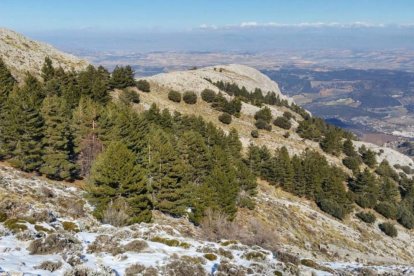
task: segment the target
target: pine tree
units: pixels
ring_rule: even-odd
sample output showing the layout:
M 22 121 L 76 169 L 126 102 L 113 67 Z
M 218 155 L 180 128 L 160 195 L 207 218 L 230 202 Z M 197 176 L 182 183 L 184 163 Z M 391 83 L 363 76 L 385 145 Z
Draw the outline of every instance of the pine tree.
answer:
M 88 176 L 93 162 L 96 157 L 103 149 L 102 141 L 100 139 L 99 135 L 102 131 L 98 123 L 99 118 L 102 113 L 102 107 L 94 102 L 89 98 L 82 98 L 79 103 L 78 107 L 74 110 L 71 125 L 72 132 L 74 137 L 74 151 L 80 170 L 80 176 Z
M 151 220 L 151 213 L 152 205 L 148 195 L 146 173 L 144 169 L 137 165 L 135 156 L 126 146 L 119 142 L 112 142 L 109 146 L 103 153 L 99 155 L 92 168 L 90 180 L 89 192 L 92 200 L 97 206 L 95 213 L 98 218 L 102 218 L 103 212 L 111 201 L 124 198 L 128 205 L 128 213 L 130 216 L 129 223 L 148 222 Z
M 76 174 L 76 167 L 71 159 L 72 147 L 72 139 L 70 131 L 69 110 L 64 100 L 56 96 L 46 97 L 43 102 L 42 109 L 42 114 L 44 119 L 45 127 L 43 141 L 44 146 L 42 160 L 43 158 L 43 163 L 40 169 L 40 172 L 53 179 L 62 180 L 69 180 L 74 178 Z
M 349 157 L 354 157 L 358 155 L 354 147 L 352 140 L 348 139 L 344 141 L 343 146 L 343 152 Z
M 0 59 L 0 106 L 1 110 L 7 98 L 7 97 L 11 92 L 13 88 L 16 83 L 16 81 L 7 67 L 1 58 Z
M 38 109 L 38 99 L 36 98 L 36 94 L 30 94 L 31 92 L 25 87 L 22 89 L 14 89 L 7 101 L 6 104 L 4 116 L 3 135 L 3 150 L 7 157 L 10 158 L 10 163 L 14 166 L 25 171 L 35 171 L 39 169 L 42 163 L 41 157 L 42 149 L 43 125 L 43 120 Z
M 183 177 L 186 173 L 186 168 L 184 163 L 174 149 L 174 147 L 168 134 L 159 129 L 152 129 L 148 135 L 148 143 L 146 157 L 144 164 L 148 170 L 149 183 L 154 204 L 156 209 L 177 216 L 183 215 L 188 205 L 186 194 L 188 190 L 184 181 Z
M 372 208 L 376 205 L 378 198 L 379 191 L 376 177 L 367 169 L 358 174 L 356 180 L 350 181 L 349 185 L 352 190 L 357 196 L 356 202 L 363 208 Z
M 340 133 L 337 129 L 332 127 L 333 128 L 329 128 L 324 137 L 320 143 L 320 147 L 326 152 L 333 155 L 338 156 L 340 155 L 340 152 L 342 148 L 341 145 L 341 137 Z
M 52 61 L 49 57 L 46 57 L 43 65 L 41 71 L 41 75 L 42 77 L 44 82 L 47 82 L 53 79 L 55 75 L 55 70 L 53 66 Z
M 6 102 L 9 95 L 12 91 L 16 83 L 16 81 L 0 57 L 0 159 L 5 153 L 6 155 L 5 148 L 5 137 L 4 128 L 6 123 L 5 118 L 5 112 Z
M 187 131 L 182 134 L 178 143 L 178 148 L 179 154 L 181 158 L 186 164 L 187 170 L 187 174 L 185 178 L 190 182 L 196 185 L 200 185 L 203 183 L 206 176 L 211 170 L 210 158 L 210 154 L 202 136 L 198 133 L 194 131 Z

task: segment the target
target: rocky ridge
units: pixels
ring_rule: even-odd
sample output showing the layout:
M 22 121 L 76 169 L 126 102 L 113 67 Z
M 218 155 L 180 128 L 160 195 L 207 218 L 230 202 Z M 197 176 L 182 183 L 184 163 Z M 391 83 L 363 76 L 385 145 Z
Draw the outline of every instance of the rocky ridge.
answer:
M 61 67 L 66 70 L 79 70 L 84 68 L 88 65 L 87 61 L 78 58 L 72 55 L 64 53 L 47 44 L 31 40 L 22 35 L 10 30 L 4 28 L 0 28 L 0 56 L 17 79 L 22 79 L 25 73 L 29 72 L 37 76 L 39 76 L 42 66 L 46 57 L 51 58 L 55 67 Z

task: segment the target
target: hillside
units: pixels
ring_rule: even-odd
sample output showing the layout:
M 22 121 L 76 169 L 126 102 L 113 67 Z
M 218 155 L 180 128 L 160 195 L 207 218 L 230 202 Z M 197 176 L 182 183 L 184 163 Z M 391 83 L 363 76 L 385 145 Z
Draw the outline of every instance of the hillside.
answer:
M 218 275 L 274 275 L 278 272 L 284 275 L 327 275 L 369 273 L 392 273 L 386 275 L 396 275 L 414 272 L 414 268 L 403 264 L 411 264 L 414 249 L 408 238 L 409 234 L 402 230 L 398 240 L 386 238 L 377 230 L 372 233 L 372 227 L 354 219 L 343 224 L 319 211 L 314 205 L 272 187 L 265 183 L 261 183 L 258 196 L 258 205 L 255 211 L 242 210 L 235 221 L 236 225 L 243 225 L 247 230 L 234 225 L 232 236 L 248 235 L 243 240 L 247 243 L 258 243 L 254 239 L 272 239 L 253 235 L 275 234 L 271 251 L 256 245 L 247 245 L 233 239 L 208 241 L 208 235 L 184 219 L 175 219 L 156 212 L 152 224 L 138 224 L 126 227 L 116 227 L 98 222 L 91 214 L 92 209 L 82 196 L 84 192 L 74 185 L 51 181 L 19 172 L 1 164 L 0 169 L 0 208 L 7 208 L 7 215 L 20 214 L 18 220 L 9 220 L 0 225 L 0 272 L 16 275 L 28 273 L 39 275 L 136 275 L 141 272 L 145 275 L 208 275 L 213 271 Z M 265 226 L 258 226 L 262 221 Z
M 66 70 L 78 70 L 83 69 L 89 64 L 84 60 L 80 59 L 72 55 L 64 53 L 47 44 L 31 40 L 22 35 L 8 29 L 0 28 L 0 55 L 3 60 L 10 69 L 15 77 L 19 79 L 23 78 L 24 74 L 28 71 L 38 77 L 46 56 L 52 59 L 55 67 L 61 67 Z
M 5 66 L 1 63 L 0 78 L 4 84 L 1 88 L 0 162 L 0 273 L 33 273 L 43 275 L 287 275 L 368 275 L 373 274 L 396 275 L 413 273 L 414 248 L 411 242 L 414 226 L 414 165 L 410 158 L 391 149 L 357 141 L 352 134 L 329 125 L 309 113 L 280 92 L 277 84 L 253 68 L 235 64 L 166 73 L 135 81 L 131 66 L 118 67 L 110 74 L 105 68 L 90 66 L 81 72 L 66 73 L 49 68 L 47 76 L 41 82 L 33 78 L 16 83 Z

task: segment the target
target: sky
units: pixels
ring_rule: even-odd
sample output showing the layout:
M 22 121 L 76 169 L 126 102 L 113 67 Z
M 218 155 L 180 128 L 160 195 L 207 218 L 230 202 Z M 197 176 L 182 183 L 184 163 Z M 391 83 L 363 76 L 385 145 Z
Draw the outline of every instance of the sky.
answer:
M 134 0 L 28 0 L 0 0 L 0 25 L 6 27 L 20 31 L 37 31 L 90 29 L 113 30 L 151 30 L 182 31 L 206 26 L 218 28 L 228 26 L 242 26 L 268 24 L 297 24 L 318 23 L 329 24 L 333 23 L 344 24 L 352 24 L 358 22 L 374 25 L 389 24 L 405 25 L 414 23 L 414 1 L 409 0 L 256 0 Z
M 72 0 L 0 0 L 0 26 L 20 32 L 32 38 L 48 42 L 64 50 L 70 51 L 77 49 L 104 51 L 132 50 L 141 51 L 215 51 L 219 50 L 238 51 L 261 51 L 279 48 L 311 47 L 368 48 L 414 48 L 414 0 L 230 0 Z

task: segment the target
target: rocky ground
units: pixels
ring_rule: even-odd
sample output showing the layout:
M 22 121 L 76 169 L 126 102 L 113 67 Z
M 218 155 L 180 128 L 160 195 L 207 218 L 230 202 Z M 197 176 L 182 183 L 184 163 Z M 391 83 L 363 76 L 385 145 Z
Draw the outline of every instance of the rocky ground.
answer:
M 353 218 L 343 223 L 321 212 L 311 203 L 290 195 L 261 182 L 256 211 L 241 210 L 235 223 L 246 226 L 250 225 L 253 217 L 259 222 L 272 226 L 272 231 L 267 233 L 274 236 L 274 244 L 265 248 L 252 244 L 251 240 L 225 239 L 211 239 L 204 230 L 189 223 L 185 218 L 176 219 L 154 212 L 154 223 L 117 227 L 98 223 L 91 214 L 92 208 L 84 199 L 82 191 L 78 185 L 55 182 L 19 172 L 3 164 L 0 168 L 0 208 L 1 212 L 0 235 L 0 275 L 357 275 L 373 275 L 377 273 L 385 275 L 398 275 L 414 273 L 414 267 L 410 266 L 414 250 L 410 244 L 411 235 L 401 229 L 397 240 L 389 239 L 371 226 L 364 226 Z M 268 240 L 260 230 L 256 235 Z M 267 245 L 256 237 L 255 243 Z
M 85 68 L 88 64 L 86 61 L 69 54 L 63 53 L 51 46 L 47 44 L 31 40 L 17 33 L 7 29 L 0 28 L 0 55 L 3 60 L 16 78 L 20 79 L 24 78 L 25 73 L 29 72 L 38 77 L 46 57 L 50 57 L 53 61 L 54 66 L 61 67 L 66 70 L 77 70 Z

